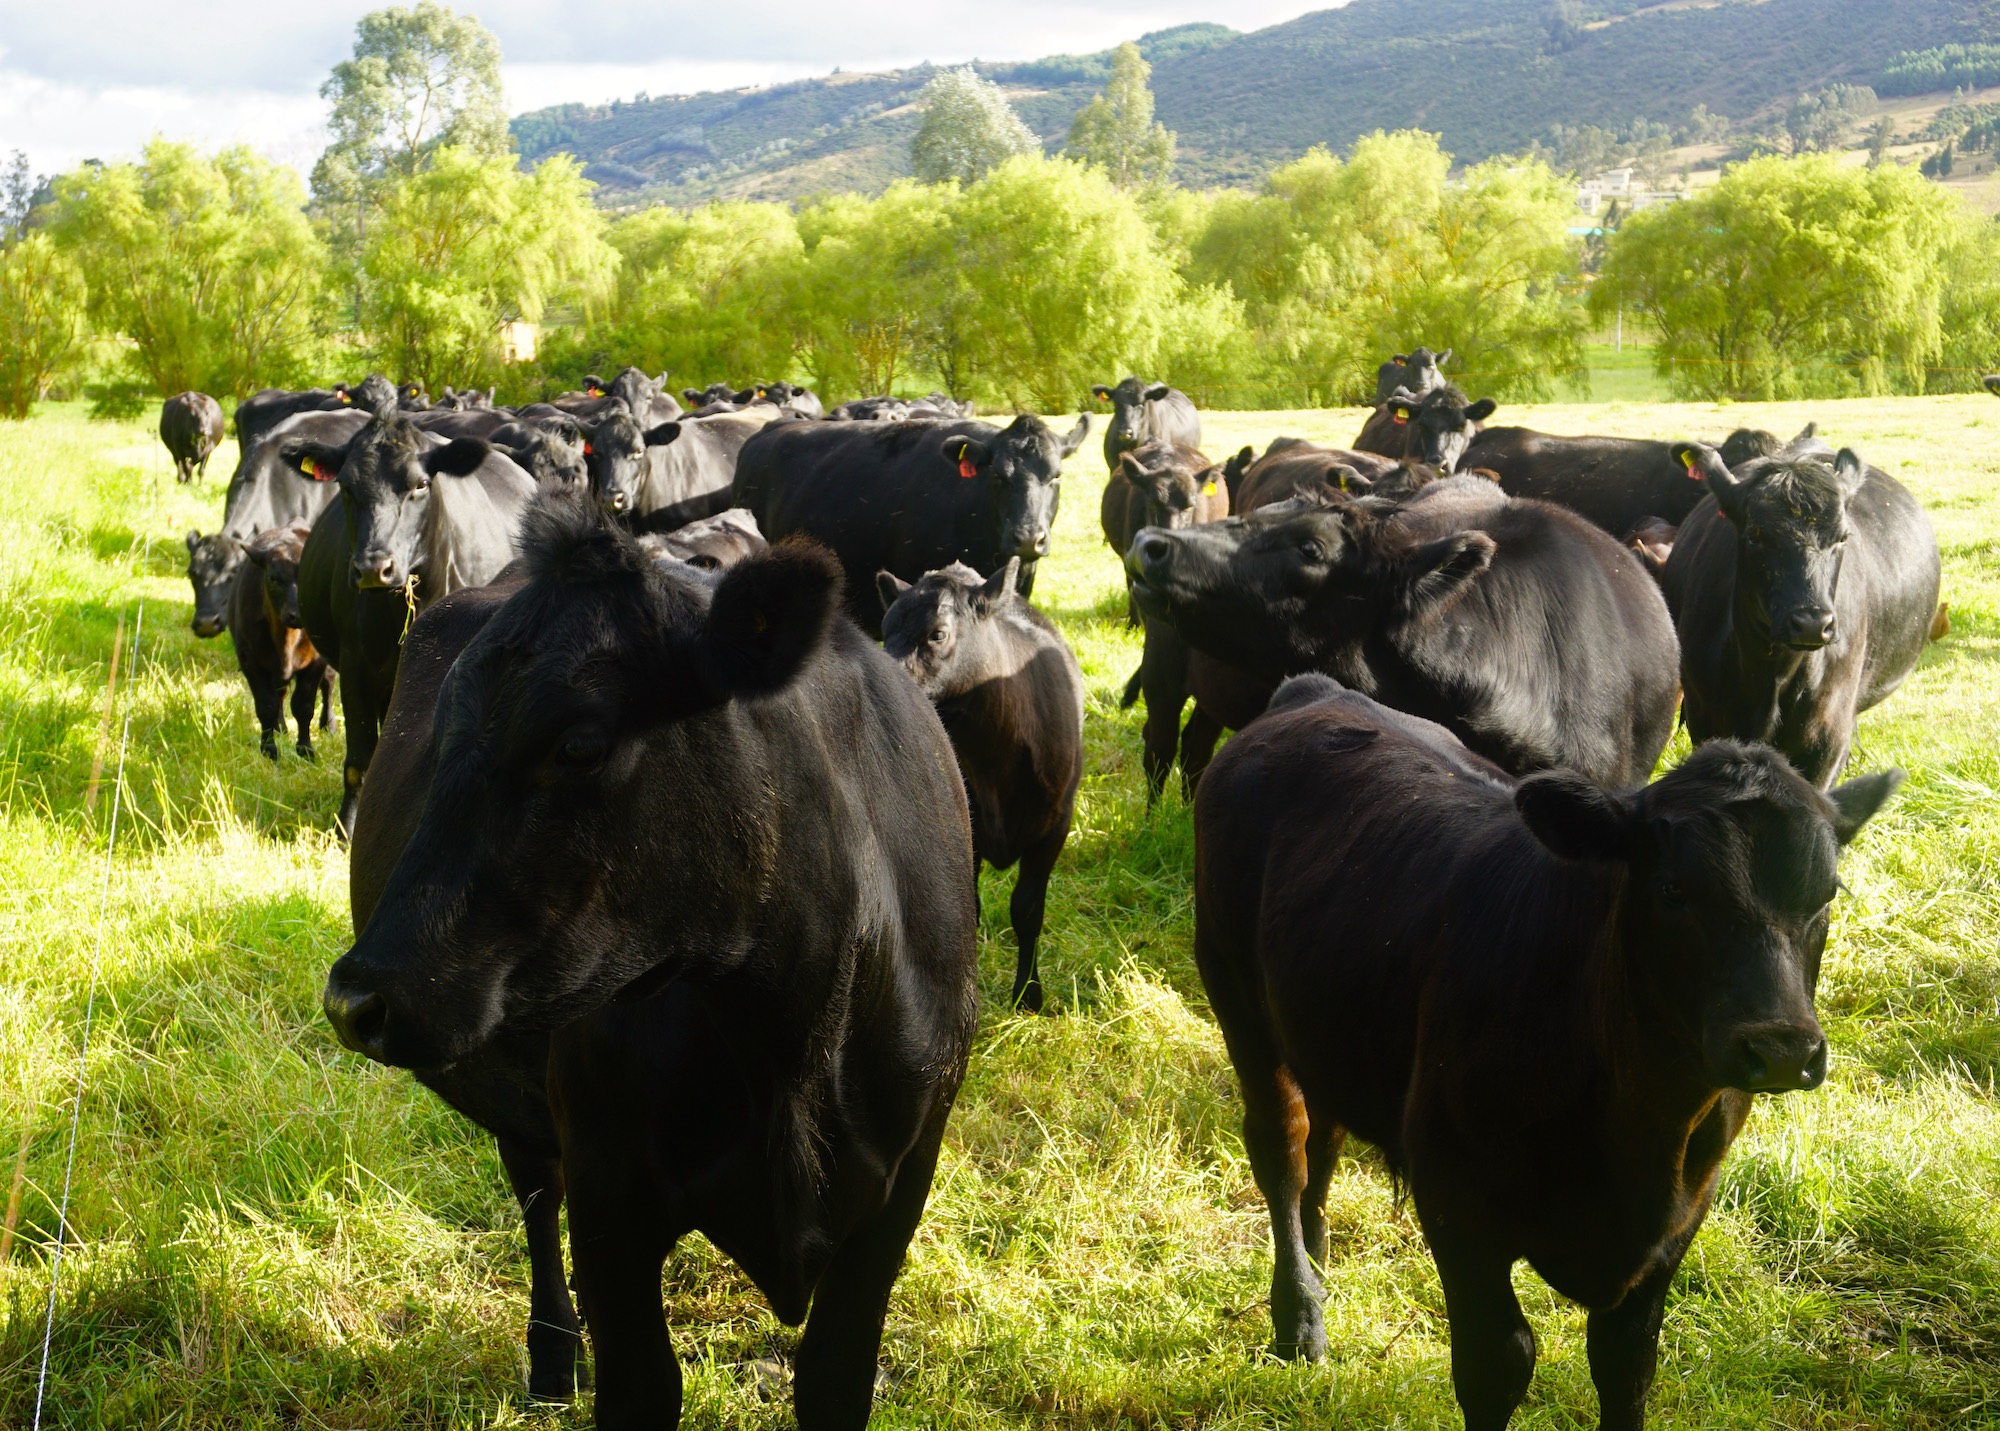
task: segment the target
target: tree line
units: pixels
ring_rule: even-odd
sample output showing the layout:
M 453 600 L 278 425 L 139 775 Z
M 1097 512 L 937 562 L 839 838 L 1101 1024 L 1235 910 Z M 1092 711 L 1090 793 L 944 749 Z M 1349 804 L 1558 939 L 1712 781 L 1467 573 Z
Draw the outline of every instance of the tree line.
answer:
M 1456 351 L 1456 370 L 1484 396 L 1544 400 L 1583 383 L 1586 332 L 1622 312 L 1656 333 L 1655 359 L 1679 396 L 1751 398 L 1969 389 L 1999 354 L 2000 227 L 1905 167 L 1846 168 L 1828 157 L 1760 158 L 1732 167 L 1716 186 L 1593 234 L 1574 205 L 1572 180 L 1538 153 L 1457 169 L 1432 134 L 1376 132 L 1338 156 L 1320 147 L 1273 172 L 1256 191 L 1182 189 L 1171 182 L 1175 137 L 1154 121 L 1145 60 L 1125 45 L 1059 155 L 1043 154 L 997 89 L 966 68 L 933 79 L 909 180 L 801 203 L 732 201 L 607 216 L 566 155 L 523 168 L 499 118 L 497 46 L 478 23 L 428 1 L 364 18 L 354 56 L 327 80 L 334 139 L 307 189 L 294 172 L 238 147 L 213 154 L 157 139 L 135 163 L 88 164 L 37 186 L 20 166 L 0 174 L 0 414 L 23 417 L 40 396 L 89 393 L 101 411 L 127 410 L 188 387 L 227 397 L 374 368 L 436 388 L 499 385 L 513 399 L 570 388 L 582 373 L 632 363 L 690 384 L 791 377 L 829 398 L 938 389 L 990 405 L 1074 409 L 1093 384 L 1132 370 L 1173 383 L 1209 407 L 1303 407 L 1363 401 L 1380 357 L 1419 342 Z M 504 363 L 503 325 L 540 323 L 540 354 L 530 363 Z

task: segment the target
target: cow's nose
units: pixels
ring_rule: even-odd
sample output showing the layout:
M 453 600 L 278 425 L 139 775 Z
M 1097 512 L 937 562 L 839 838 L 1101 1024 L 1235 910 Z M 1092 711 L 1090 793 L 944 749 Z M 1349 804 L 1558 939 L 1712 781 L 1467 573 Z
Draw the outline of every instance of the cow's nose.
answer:
M 603 505 L 610 511 L 614 513 L 620 513 L 626 510 L 629 505 L 629 497 L 624 491 L 614 491 L 606 495 L 603 500 Z
M 382 1057 L 389 1006 L 379 993 L 345 989 L 330 979 L 323 993 L 323 1009 L 336 1034 L 345 1047 L 378 1060 Z
M 224 622 L 214 617 L 198 616 L 191 623 L 194 634 L 201 638 L 211 638 L 220 634 L 224 628 Z
M 1154 534 L 1141 537 L 1135 544 L 1134 553 L 1142 570 L 1156 570 L 1165 566 L 1171 557 L 1172 543 L 1166 536 Z
M 395 584 L 396 566 L 394 558 L 385 556 L 380 558 L 356 558 L 353 563 L 353 571 L 357 585 L 364 588 L 387 587 Z
M 1038 534 L 1033 544 L 1033 554 L 1039 557 L 1047 554 L 1050 544 L 1050 534 L 1045 530 Z
M 1825 1036 L 1816 1027 L 1809 1030 L 1776 1030 L 1747 1034 L 1739 1045 L 1741 1076 L 1740 1088 L 1753 1092 L 1777 1092 L 1815 1088 L 1825 1080 L 1828 1052 Z
M 1834 637 L 1836 628 L 1835 613 L 1829 609 L 1813 607 L 1794 612 L 1789 622 L 1786 637 L 1788 644 L 1801 649 L 1818 649 L 1830 644 Z

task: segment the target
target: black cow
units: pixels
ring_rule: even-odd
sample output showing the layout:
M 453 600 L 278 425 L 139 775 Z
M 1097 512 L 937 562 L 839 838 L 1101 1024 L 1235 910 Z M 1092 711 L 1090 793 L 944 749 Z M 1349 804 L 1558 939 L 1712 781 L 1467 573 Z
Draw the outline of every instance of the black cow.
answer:
M 261 532 L 301 524 L 310 525 L 334 496 L 330 484 L 305 479 L 281 460 L 278 452 L 286 440 L 298 437 L 337 443 L 352 435 L 366 420 L 366 414 L 349 409 L 295 413 L 251 440 L 239 440 L 239 463 L 226 494 L 224 524 L 217 534 L 205 538 L 192 531 L 187 534 L 189 557 L 188 573 L 194 592 L 193 630 L 198 637 L 213 637 L 225 629 L 232 581 L 245 545 Z
M 585 441 L 581 424 L 564 416 L 525 421 L 515 420 L 493 430 L 486 439 L 532 476 L 540 487 L 587 486 L 589 479 L 584 448 Z
M 693 522 L 668 532 L 642 534 L 639 539 L 641 547 L 658 560 L 684 562 L 697 568 L 713 570 L 727 568 L 768 548 L 750 512 L 744 509 L 732 508 L 716 515 Z
M 1938 611 L 1941 560 L 1931 524 L 1907 488 L 1853 454 L 1804 437 L 1775 455 L 1751 459 L 1734 476 L 1714 449 L 1684 443 L 1675 450 L 1712 493 L 1681 525 L 1661 579 L 1681 637 L 1685 724 L 1696 741 L 1723 736 L 1770 741 L 1809 779 L 1823 788 L 1837 778 L 1848 754 L 1858 715 L 1890 695 L 1915 668 Z
M 448 385 L 443 390 L 443 397 L 434 405 L 439 409 L 453 411 L 492 410 L 494 389 L 490 387 L 483 392 L 477 389 L 458 391 Z
M 227 629 L 235 578 L 244 558 L 244 543 L 223 533 L 205 537 L 191 529 L 186 535 L 185 542 L 189 554 L 187 572 L 193 591 L 192 631 L 198 638 L 213 638 Z
M 1713 742 L 1644 790 L 1611 789 L 1559 769 L 1517 783 L 1436 726 L 1400 714 L 1318 676 L 1284 685 L 1268 712 L 1217 757 L 1196 795 L 1196 960 L 1243 1091 L 1245 1151 L 1270 1211 L 1275 1253 L 1271 1300 L 1277 1355 L 1315 1359 L 1326 1352 L 1320 1274 L 1328 1260 L 1324 1198 L 1347 1134 L 1375 1143 L 1412 1197 L 1441 1280 L 1452 1341 L 1452 1382 L 1469 1431 L 1504 1428 L 1531 1381 L 1536 1346 L 1509 1279 L 1523 1258 L 1557 1291 L 1589 1308 L 1588 1355 L 1604 1428 L 1641 1427 L 1667 1290 L 1712 1201 L 1720 1163 L 1759 1093 L 1816 1087 L 1826 1077 L 1826 1043 L 1812 1002 L 1837 881 L 1837 855 L 1902 780 L 1900 770 L 1866 777 L 1822 796 L 1766 747 Z
M 681 400 L 689 409 L 696 409 L 712 403 L 736 403 L 738 391 L 733 385 L 723 382 L 717 382 L 704 389 L 689 387 L 682 389 Z
M 1702 483 L 1676 456 L 1673 442 L 1595 436 L 1561 437 L 1521 428 L 1488 428 L 1468 445 L 1461 464 L 1491 469 L 1509 495 L 1558 503 L 1576 512 L 1615 537 L 1624 538 L 1649 516 L 1678 527 L 1708 493 Z M 1776 450 L 1778 443 L 1769 433 L 1742 428 L 1725 439 L 1724 449 L 1736 463 Z M 1807 440 L 1817 431 L 1811 425 L 1795 441 Z
M 536 488 L 535 479 L 480 439 L 461 439 L 446 443 L 420 430 L 409 416 L 387 406 L 341 445 L 292 438 L 282 445 L 286 465 L 314 480 L 339 483 L 339 494 L 314 523 L 300 570 L 300 607 L 312 643 L 338 670 L 348 732 L 339 831 L 351 834 L 356 801 L 393 688 L 402 638 L 417 610 L 451 591 L 492 581 L 511 557 L 516 526 Z
M 698 413 L 643 429 L 621 403 L 583 427 L 585 460 L 591 489 L 605 507 L 639 530 L 667 531 L 729 508 L 739 456 L 749 439 L 769 421 L 774 409 L 706 417 Z
M 1453 349 L 1448 349 L 1439 355 L 1426 347 L 1417 347 L 1407 355 L 1398 354 L 1378 367 L 1374 402 L 1378 407 L 1389 403 L 1399 391 L 1405 391 L 1418 399 L 1447 382 L 1441 368 L 1452 359 Z
M 304 412 L 336 411 L 354 406 L 345 384 L 334 388 L 297 391 L 278 389 L 262 389 L 237 404 L 232 417 L 232 425 L 239 442 L 239 454 L 247 454 L 256 439 L 288 418 Z
M 901 421 L 908 417 L 911 404 L 906 400 L 887 396 L 879 396 L 852 400 L 839 405 L 825 415 L 835 421 Z
M 1509 499 L 1488 481 L 1464 476 L 1431 484 L 1401 505 L 1338 496 L 1298 498 L 1201 528 L 1143 531 L 1126 560 L 1142 612 L 1171 622 L 1190 645 L 1267 679 L 1320 670 L 1403 711 L 1442 723 L 1474 749 L 1516 774 L 1565 766 L 1607 783 L 1642 781 L 1650 773 L 1672 729 L 1678 669 L 1674 630 L 1658 586 L 1626 548 L 1563 508 Z
M 1120 706 L 1129 709 L 1143 693 L 1148 710 L 1141 737 L 1149 805 L 1157 800 L 1177 758 L 1185 790 L 1192 793 L 1224 732 L 1241 728 L 1265 710 L 1277 680 L 1250 673 L 1211 653 L 1194 649 L 1165 621 L 1148 621 L 1141 667 L 1127 685 Z M 1257 461 L 1247 446 L 1228 462 L 1224 476 L 1232 510 L 1244 513 L 1306 494 L 1345 492 L 1404 498 L 1439 478 L 1436 470 L 1371 454 L 1325 448 L 1295 438 L 1278 438 Z M 1183 727 L 1180 714 L 1191 697 L 1194 706 Z
M 419 811 L 364 929 L 328 976 L 324 1007 L 343 1043 L 393 1066 L 446 1070 L 502 1037 L 553 1029 L 547 1089 L 560 1143 L 577 1286 L 592 1340 L 600 1428 L 677 1424 L 682 1381 L 661 1304 L 661 1265 L 680 1237 L 698 1230 L 737 1260 L 784 1322 L 807 1325 L 795 1359 L 794 1402 L 801 1427 L 859 1427 L 868 1419 L 887 1300 L 927 1196 L 946 1119 L 965 1068 L 976 1012 L 976 921 L 967 807 L 945 732 L 915 684 L 837 615 L 840 570 L 823 551 L 782 545 L 720 576 L 654 561 L 580 493 L 545 495 L 523 532 L 525 583 L 465 645 L 439 691 L 426 780 L 401 791 L 400 808 Z
M 1113 412 L 1104 437 L 1104 452 L 1107 469 L 1116 471 L 1122 454 L 1150 443 L 1168 443 L 1198 449 L 1203 436 L 1199 414 L 1188 395 L 1163 383 L 1146 383 L 1129 374 L 1115 386 L 1096 384 L 1091 388 L 1094 396 L 1113 405 Z
M 543 1030 L 509 1031 L 447 1069 L 418 1071 L 414 1076 L 453 1107 L 493 1135 L 523 1215 L 531 1263 L 531 1300 L 527 1337 L 530 1393 L 538 1399 L 568 1399 L 580 1378 L 581 1333 L 564 1274 L 559 1216 L 564 1197 L 559 1138 L 548 1106 L 545 1074 L 551 1041 Z M 404 846 L 414 831 L 434 767 L 433 726 L 441 688 L 458 654 L 528 579 L 518 560 L 485 586 L 462 588 L 431 604 L 415 619 L 403 643 L 394 688 L 357 810 L 350 858 L 350 891 L 354 930 L 365 928 Z M 741 513 L 726 513 L 677 532 L 639 540 L 658 559 L 682 559 L 694 564 L 725 568 L 765 547 Z
M 1356 450 L 1393 458 L 1411 460 L 1450 475 L 1465 466 L 1491 466 L 1471 458 L 1468 450 L 1497 406 L 1491 398 L 1471 403 L 1457 386 L 1442 382 L 1420 396 L 1407 391 L 1398 391 L 1369 417 L 1355 443 Z
M 227 621 L 238 666 L 249 687 L 260 728 L 260 750 L 272 762 L 278 761 L 277 736 L 283 731 L 283 705 L 288 686 L 291 690 L 291 712 L 298 731 L 296 750 L 301 757 L 314 759 L 310 730 L 316 700 L 322 703 L 321 729 L 332 729 L 334 672 L 301 627 L 298 582 L 299 566 L 309 528 L 303 524 L 263 531 L 245 547 L 232 584 Z
M 976 860 L 999 871 L 1021 865 L 1009 906 L 1018 959 L 1010 1000 L 1019 1008 L 1038 1013 L 1044 1004 L 1037 957 L 1050 875 L 1069 834 L 1083 768 L 1081 675 L 1073 654 L 1056 627 L 1014 590 L 1020 564 L 1017 556 L 987 579 L 962 563 L 926 574 L 914 585 L 886 571 L 878 574 L 885 652 L 904 666 L 935 705 L 952 744 L 968 797 Z
M 159 435 L 174 461 L 178 482 L 187 483 L 205 474 L 207 461 L 221 442 L 224 434 L 224 418 L 219 402 L 205 393 L 189 391 L 165 399 L 159 424 Z
M 1229 514 L 1229 494 L 1216 467 L 1197 449 L 1157 441 L 1123 453 L 1113 469 L 1100 502 L 1100 521 L 1108 544 L 1122 557 L 1139 530 L 1149 525 L 1175 528 L 1219 519 Z M 1136 606 L 1128 602 L 1128 625 L 1139 624 Z
M 1023 414 L 1003 430 L 974 420 L 909 423 L 773 423 L 753 437 L 739 456 L 733 504 L 749 508 L 766 537 L 775 541 L 794 534 L 810 535 L 833 549 L 848 576 L 847 611 L 863 629 L 879 633 L 881 610 L 874 598 L 874 573 L 885 569 L 910 582 L 955 562 L 991 572 L 1016 555 L 1022 559 L 1019 591 L 1031 595 L 1035 560 L 1046 552 L 1058 504 L 1062 461 L 1076 450 L 1088 433 L 1087 416 L 1060 438 L 1036 416 Z

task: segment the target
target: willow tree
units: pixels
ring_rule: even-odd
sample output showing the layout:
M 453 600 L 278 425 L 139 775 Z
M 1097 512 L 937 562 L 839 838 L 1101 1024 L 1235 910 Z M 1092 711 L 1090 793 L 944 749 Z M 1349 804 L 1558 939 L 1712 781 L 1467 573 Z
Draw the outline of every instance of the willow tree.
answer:
M 997 85 L 980 78 L 970 65 L 938 72 L 927 84 L 920 98 L 925 114 L 911 149 L 912 171 L 919 180 L 931 183 L 954 179 L 969 184 L 1012 156 L 1040 152 L 1040 143 L 1015 112 Z
M 1076 114 L 1068 138 L 1068 152 L 1087 162 L 1102 165 L 1118 187 L 1126 189 L 1165 182 L 1173 167 L 1176 144 L 1174 134 L 1154 119 L 1154 97 L 1148 85 L 1151 68 L 1134 43 L 1128 41 L 1116 47 L 1106 88 Z

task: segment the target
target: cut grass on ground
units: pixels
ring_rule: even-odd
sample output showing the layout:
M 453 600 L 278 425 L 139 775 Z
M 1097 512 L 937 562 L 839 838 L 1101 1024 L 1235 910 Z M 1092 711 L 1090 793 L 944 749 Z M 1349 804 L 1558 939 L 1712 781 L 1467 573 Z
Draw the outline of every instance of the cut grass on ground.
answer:
M 226 641 L 191 637 L 181 533 L 217 525 L 222 481 L 180 490 L 147 427 L 54 412 L 0 428 L 0 1159 L 29 1135 L 22 1241 L 0 1273 L 0 1427 L 29 1424 L 80 1029 L 88 996 L 116 735 L 129 712 L 131 735 L 76 1159 L 73 1228 L 55 1322 L 47 1425 L 180 1428 L 588 1426 L 588 1406 L 535 1408 L 523 1396 L 526 1252 L 491 1143 L 406 1078 L 338 1049 L 316 1010 L 319 982 L 348 939 L 344 856 L 326 833 L 337 799 L 341 739 L 322 740 L 320 765 L 266 763 Z M 1088 772 L 1074 834 L 1053 886 L 1043 960 L 1055 1016 L 1013 1018 L 1002 1005 L 1013 963 L 1005 877 L 985 881 L 984 1022 L 927 1215 L 891 1307 L 877 1426 L 1250 1427 L 1455 1425 L 1442 1299 L 1419 1233 L 1372 1156 L 1344 1162 L 1330 1195 L 1329 1360 L 1311 1368 L 1268 1358 L 1268 1227 L 1241 1150 L 1234 1083 L 1190 959 L 1189 815 L 1177 798 L 1145 811 L 1136 713 L 1116 709 L 1139 648 L 1095 517 L 1102 474 L 1093 443 L 1077 456 L 1037 595 L 1074 642 L 1088 682 Z M 1905 793 L 1848 854 L 1820 1000 L 1835 1052 L 1826 1089 L 1761 1101 L 1669 1303 L 1652 1424 L 1693 1428 L 2000 1426 L 2000 800 L 2000 451 L 2000 404 L 1983 397 L 1765 406 L 1567 405 L 1502 413 L 1545 430 L 1715 438 L 1746 422 L 1790 434 L 1809 420 L 1910 482 L 1938 525 L 1954 629 L 1899 695 L 1864 720 L 1853 768 L 1908 767 Z M 778 1427 L 791 1415 L 751 1366 L 794 1345 L 743 1278 L 698 1237 L 671 1259 L 667 1277 L 692 1426 Z M 1595 1424 L 1580 1317 L 1523 1268 L 1516 1276 L 1542 1352 L 1521 1427 Z M 1346 443 L 1360 413 L 1208 414 L 1213 455 L 1288 433 Z M 146 630 L 107 724 L 105 674 L 121 619 L 128 670 L 140 600 Z M 92 810 L 83 797 L 108 731 L 107 790 Z

